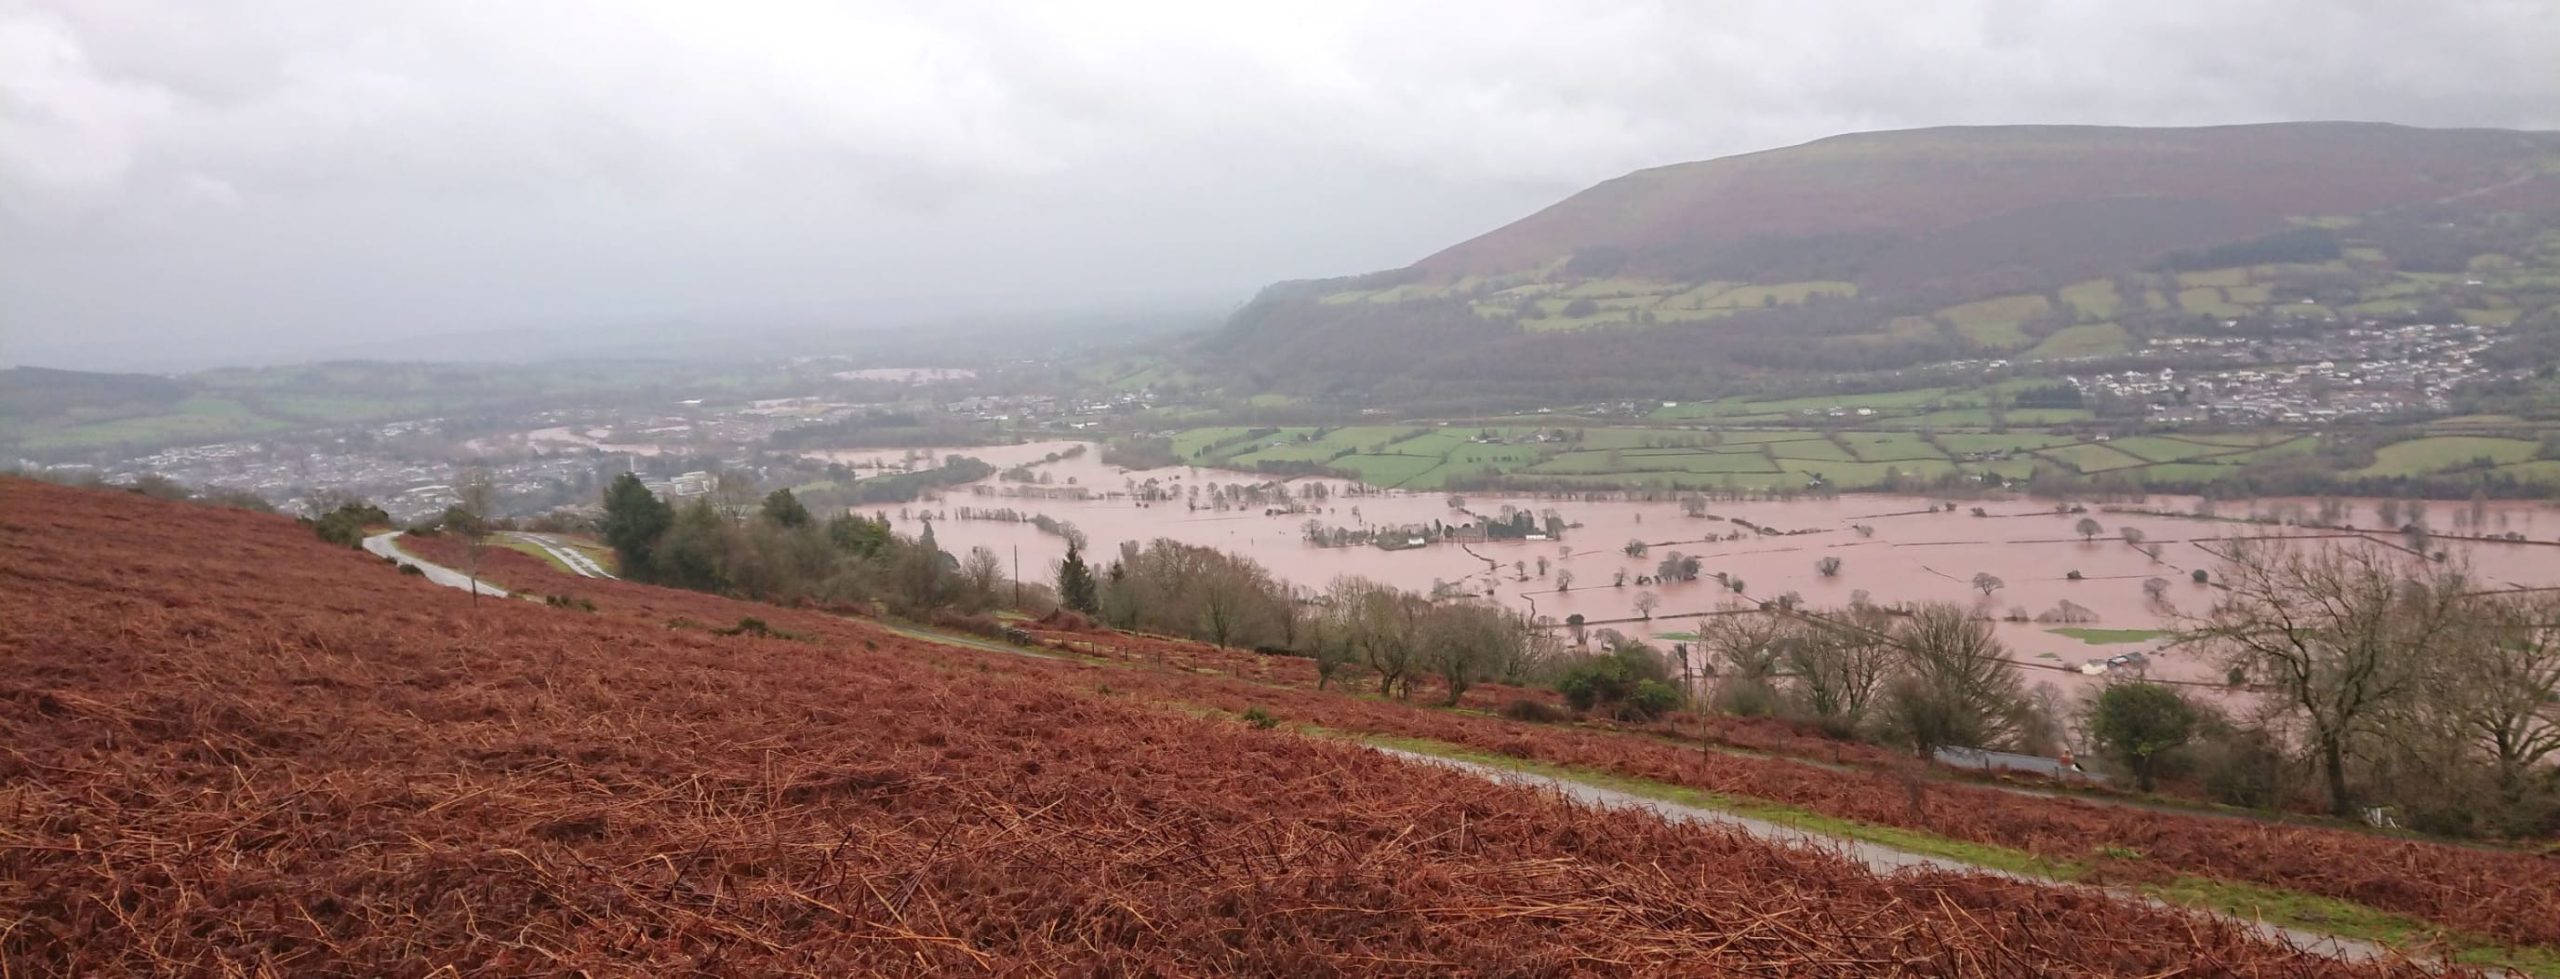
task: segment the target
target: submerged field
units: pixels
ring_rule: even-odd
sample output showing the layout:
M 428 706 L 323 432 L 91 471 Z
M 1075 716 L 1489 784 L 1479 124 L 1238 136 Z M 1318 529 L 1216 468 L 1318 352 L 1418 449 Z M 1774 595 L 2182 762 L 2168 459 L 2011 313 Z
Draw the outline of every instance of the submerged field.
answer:
M 2349 965 L 2266 944 L 2225 923 L 2013 881 L 1946 873 L 1877 877 L 1838 859 L 1627 812 L 1601 811 L 1280 731 L 1265 731 L 1062 677 L 1056 664 L 919 643 L 867 622 L 609 582 L 582 582 L 601 612 L 466 597 L 321 543 L 282 519 L 0 480 L 0 643 L 11 671 L 0 709 L 9 773 L 0 822 L 0 956 L 23 974 L 560 972 L 913 974 L 1038 973 L 1307 975 L 1997 972 L 2104 975 L 2198 966 L 2244 974 L 2416 975 L 2416 966 Z M 779 637 L 718 636 L 703 624 L 763 615 Z M 550 575 L 530 558 L 506 553 L 516 574 Z

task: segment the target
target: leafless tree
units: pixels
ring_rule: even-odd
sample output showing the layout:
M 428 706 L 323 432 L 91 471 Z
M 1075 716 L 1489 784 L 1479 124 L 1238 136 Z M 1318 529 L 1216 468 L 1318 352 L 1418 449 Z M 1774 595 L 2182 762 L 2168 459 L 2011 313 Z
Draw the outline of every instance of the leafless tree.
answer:
M 1892 639 L 1902 654 L 1899 671 L 1887 684 L 1883 706 L 1889 727 L 1924 758 L 1948 744 L 1995 749 L 2010 745 L 2020 733 L 2024 707 L 2021 681 L 2005 647 L 1992 634 L 1992 625 L 1959 605 L 1938 603 L 1921 606 L 1898 624 Z
M 1634 600 L 1633 606 L 1641 618 L 1649 619 L 1660 604 L 1659 596 L 1649 590 L 1643 590 L 1638 592 Z
M 2170 587 L 2170 582 L 2164 578 L 2158 577 L 2149 577 L 2142 584 L 2142 588 L 2148 600 L 2155 605 L 2165 601 L 2165 597 Z
M 2447 646 L 2459 629 L 2464 581 L 2460 573 L 2399 566 L 2375 547 L 2359 544 L 2304 548 L 2285 542 L 2234 540 L 2229 546 L 2222 599 L 2191 625 L 2200 639 L 2222 654 L 2231 668 L 2257 679 L 2271 690 L 2276 703 L 2304 719 L 2306 740 L 2323 775 L 2334 812 L 2346 816 L 2354 811 L 2347 766 L 2358 742 L 2371 734 L 2377 718 L 2421 683 L 2426 650 Z
M 464 539 L 467 572 L 471 582 L 471 593 L 475 603 L 480 593 L 479 572 L 482 566 L 489 526 L 497 505 L 497 490 L 494 478 L 487 469 L 475 467 L 462 472 L 454 486 L 457 499 L 455 507 L 466 519 L 450 522 L 458 526 L 448 527 Z
M 2560 751 L 2560 598 L 2544 593 L 2475 600 L 2469 620 L 2473 636 L 2455 645 L 2448 655 L 2433 655 L 2426 659 L 2432 676 L 2422 689 L 2452 722 L 2458 734 L 2472 743 L 2493 768 L 2499 787 L 2513 799 L 2543 760 Z
M 2005 583 L 2002 579 L 1987 572 L 1979 572 L 1970 579 L 1972 586 L 1981 591 L 1986 598 L 1999 589 L 2005 587 Z
M 1881 683 L 1898 656 L 1890 637 L 1891 617 L 1873 606 L 1857 605 L 1820 620 L 1785 648 L 1784 663 L 1795 679 L 1794 693 L 1800 709 L 1830 734 L 1845 737 L 1860 729 Z
M 969 595 L 969 606 L 983 609 L 996 604 L 1000 587 L 1004 580 L 1003 563 L 1001 557 L 991 549 L 984 546 L 976 546 L 970 550 L 961 565 L 961 577 Z
M 740 523 L 759 498 L 755 479 L 745 471 L 733 469 L 720 469 L 714 477 L 713 496 L 714 502 L 733 524 Z

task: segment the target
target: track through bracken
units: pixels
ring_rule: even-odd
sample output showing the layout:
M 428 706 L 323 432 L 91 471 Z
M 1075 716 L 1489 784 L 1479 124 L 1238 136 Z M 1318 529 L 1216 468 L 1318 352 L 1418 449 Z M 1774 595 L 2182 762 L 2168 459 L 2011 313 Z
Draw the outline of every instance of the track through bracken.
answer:
M 1829 815 L 2028 851 L 2047 859 L 2086 867 L 2091 881 L 2130 883 L 2198 875 L 2342 899 L 2516 945 L 2560 945 L 2560 860 L 2521 852 L 2398 839 L 2330 827 L 2277 824 L 2022 794 L 1963 784 L 1932 785 L 1915 804 L 1900 758 L 1872 747 L 1818 740 L 1773 722 L 1710 718 L 1712 737 L 1722 745 L 1868 766 L 1867 771 L 1820 768 L 1784 759 L 1713 753 L 1607 729 L 1531 724 L 1316 692 L 1314 670 L 1306 660 L 1216 649 L 1188 640 L 1115 633 L 1043 633 L 1049 644 L 1153 667 L 1108 682 L 1131 692 L 1236 712 L 1255 706 L 1337 730 L 1433 739 L 1483 751 L 1778 802 Z M 711 618 L 738 613 L 657 604 L 714 597 L 615 583 L 609 608 L 629 606 L 643 615 Z M 544 582 L 573 589 L 578 581 L 532 559 L 524 559 L 504 580 Z M 1483 709 L 1542 692 L 1488 685 L 1470 691 L 1466 704 Z M 1056 674 L 1067 666 L 1012 663 L 1002 669 Z M 827 616 L 793 619 L 824 631 Z M 1435 692 L 1425 686 L 1415 703 L 1436 702 Z
M 2119 883 L 2170 881 L 2182 876 L 2216 878 L 2346 900 L 2503 943 L 2560 947 L 2560 859 L 2524 852 L 2395 838 L 2331 827 L 2263 822 L 2019 793 L 1960 783 L 1933 784 L 1914 805 L 1911 784 L 1898 769 L 1908 761 L 1868 745 L 1841 745 L 1765 719 L 1708 718 L 1708 730 L 1719 745 L 1862 767 L 1852 770 L 1698 749 L 1600 726 L 1531 724 L 1317 692 L 1314 669 L 1306 660 L 1216 649 L 1188 640 L 1100 631 L 1041 633 L 1048 645 L 1148 667 L 1107 682 L 1130 692 L 1237 712 L 1256 706 L 1340 731 L 1428 738 L 1482 751 L 1783 803 L 1828 815 L 2028 851 L 2042 858 L 2086 868 L 2086 880 Z M 521 555 L 504 577 L 608 598 L 607 609 L 638 615 L 734 619 L 736 605 L 713 597 L 617 583 L 595 588 Z M 1520 697 L 1551 697 L 1543 692 L 1488 685 L 1469 690 L 1466 705 L 1486 709 Z M 822 634 L 838 619 L 807 614 L 791 620 Z M 1013 663 L 998 668 L 1055 675 L 1068 666 Z M 1414 703 L 1437 703 L 1437 693 L 1425 685 Z
M 1066 680 L 1139 674 L 933 648 L 863 622 L 613 583 L 606 614 L 471 597 L 404 576 L 271 517 L 0 478 L 0 961 L 9 975 L 861 974 L 1260 975 L 2423 975 L 2408 962 L 2344 963 L 2272 945 L 2224 921 L 1972 874 L 1873 875 L 1838 858 L 1402 764 L 1363 749 L 1172 712 Z M 668 620 L 723 621 L 761 613 L 801 639 L 720 636 Z

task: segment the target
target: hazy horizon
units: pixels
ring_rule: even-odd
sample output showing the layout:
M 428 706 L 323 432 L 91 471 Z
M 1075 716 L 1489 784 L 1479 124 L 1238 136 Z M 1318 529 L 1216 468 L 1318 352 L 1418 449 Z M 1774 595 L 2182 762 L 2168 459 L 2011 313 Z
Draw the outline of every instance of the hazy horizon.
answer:
M 2560 11 L 2527 3 L 2316 5 L 2268 1 L 2183 9 L 2058 9 L 1985 0 L 1953 11 L 1871 3 L 1812 16 L 1773 2 L 1712 11 L 1664 5 L 1210 8 L 1124 4 L 1070 11 L 967 3 L 917 10 L 882 4 L 548 5 L 530 13 L 497 5 L 10 3 L 0 14 L 0 364 L 152 370 L 400 351 L 463 334 L 595 335 L 645 325 L 716 338 L 738 330 L 877 330 L 987 315 L 1162 312 L 1229 307 L 1271 281 L 1395 268 L 1630 170 L 1783 146 L 1847 132 L 1965 124 L 2197 125 L 2326 119 L 2531 129 L 2560 128 Z

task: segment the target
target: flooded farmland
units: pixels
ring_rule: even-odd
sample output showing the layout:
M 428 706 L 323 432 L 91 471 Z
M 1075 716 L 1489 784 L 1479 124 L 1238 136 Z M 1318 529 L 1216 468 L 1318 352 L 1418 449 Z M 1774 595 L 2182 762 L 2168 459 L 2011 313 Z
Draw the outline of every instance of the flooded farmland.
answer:
M 1878 603 L 1949 601 L 1988 608 L 2018 660 L 2041 668 L 2030 678 L 2094 684 L 2078 667 L 2122 652 L 2147 652 L 2153 677 L 2203 681 L 2219 676 L 2217 667 L 2148 633 L 2173 626 L 2177 611 L 2202 612 L 2216 592 L 2191 578 L 2196 569 L 2218 576 L 2217 545 L 2235 537 L 2361 537 L 2398 546 L 2380 500 L 2343 501 L 2355 533 L 2246 521 L 2250 517 L 2310 516 L 2316 500 L 2222 501 L 2198 517 L 2194 498 L 2158 496 L 2066 513 L 2039 499 L 1954 500 L 1868 493 L 1789 500 L 1709 501 L 1701 516 L 1674 500 L 1598 500 L 1467 494 L 1392 492 L 1323 477 L 1290 480 L 1288 502 L 1269 495 L 1237 503 L 1224 488 L 1273 482 L 1268 475 L 1196 468 L 1127 471 L 1100 463 L 1098 447 L 1048 443 L 924 451 L 918 458 L 963 452 L 1006 470 L 1025 465 L 1046 483 L 990 478 L 915 504 L 876 508 L 911 535 L 930 514 L 941 546 L 958 554 L 979 545 L 1020 563 L 1023 578 L 1046 582 L 1067 544 L 1027 521 L 1035 514 L 1074 526 L 1099 565 L 1122 544 L 1164 537 L 1253 557 L 1291 584 L 1317 590 L 1339 575 L 1359 575 L 1426 593 L 1438 585 L 1492 599 L 1528 613 L 1655 637 L 1694 630 L 1702 613 L 1796 592 L 1811 607 L 1845 605 L 1860 591 Z M 2426 503 L 2428 526 L 2482 536 L 2524 535 L 2524 542 L 2439 538 L 2430 546 L 2469 564 L 2485 589 L 2560 587 L 2560 511 L 2545 503 Z M 1444 543 L 1394 550 L 1364 544 L 1329 548 L 1308 542 L 1308 527 L 1353 529 L 1468 522 L 1507 508 L 1562 518 L 1561 538 Z M 1646 582 L 1673 552 L 1699 558 L 1701 574 L 1695 581 Z M 909 461 L 906 450 L 827 452 L 834 461 L 899 469 Z M 963 517 L 984 510 L 1014 510 L 1012 520 Z M 1648 594 L 1658 605 L 1647 620 L 1637 609 Z M 1641 557 L 1628 554 L 1630 540 L 1646 544 Z M 1839 562 L 1831 575 L 1817 569 L 1828 558 Z

